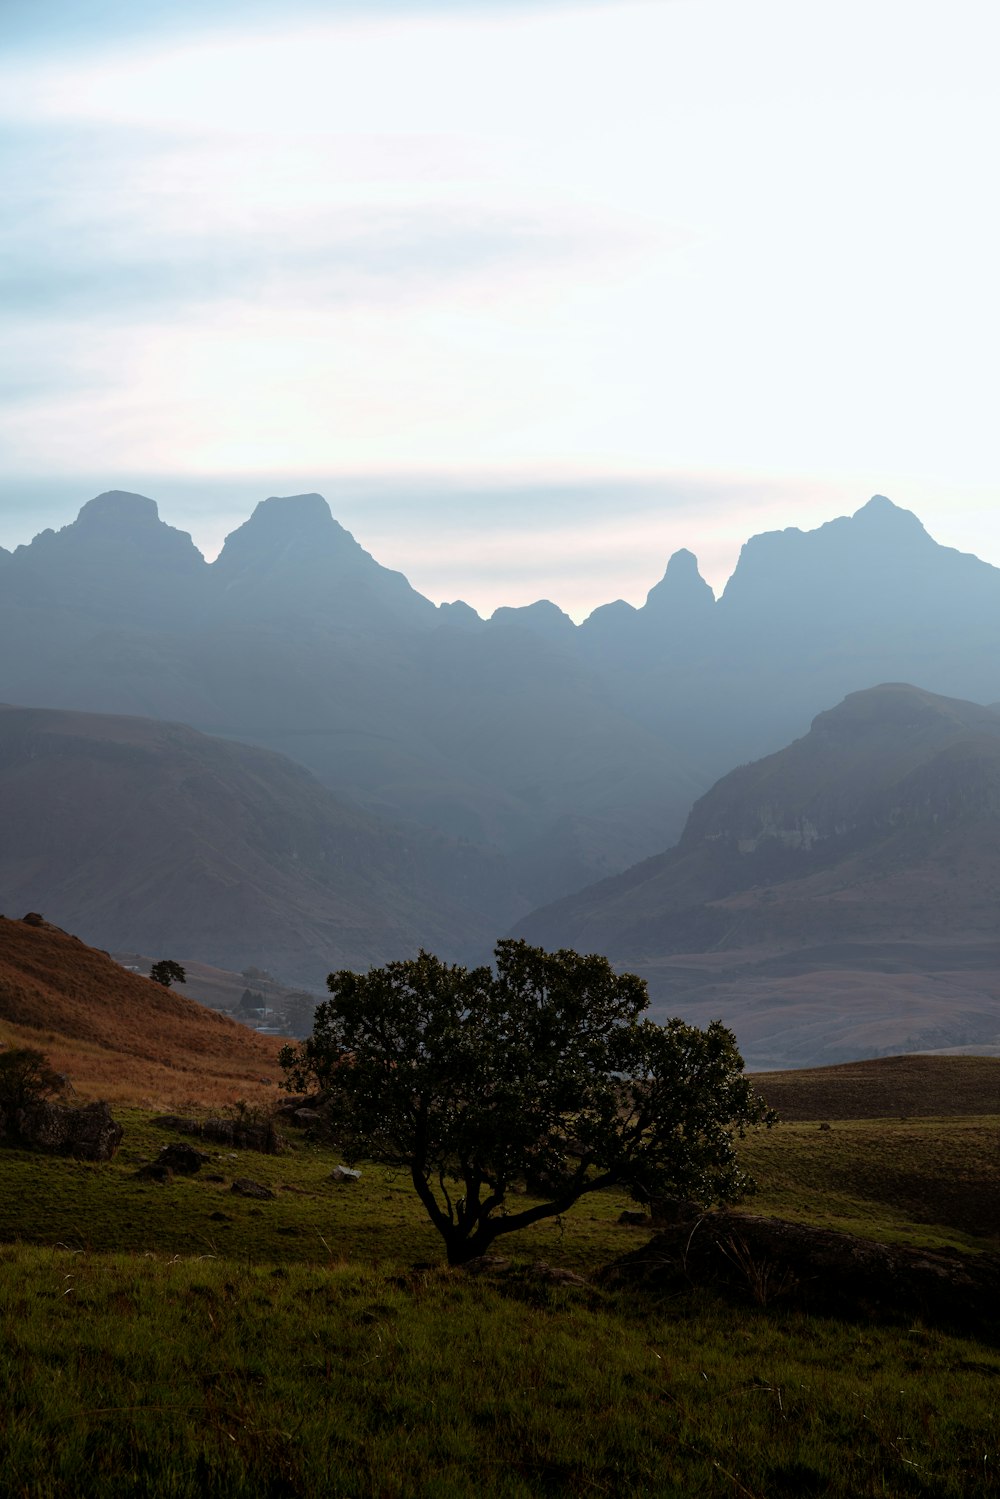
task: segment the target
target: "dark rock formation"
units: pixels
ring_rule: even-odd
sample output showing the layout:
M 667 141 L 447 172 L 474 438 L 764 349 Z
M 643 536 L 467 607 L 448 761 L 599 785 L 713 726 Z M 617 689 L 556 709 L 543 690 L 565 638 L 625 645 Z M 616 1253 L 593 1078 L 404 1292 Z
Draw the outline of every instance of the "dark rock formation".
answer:
M 211 1159 L 209 1155 L 197 1150 L 192 1146 L 179 1142 L 162 1147 L 154 1164 L 165 1166 L 171 1170 L 180 1174 L 189 1175 L 197 1173 L 205 1162 Z
M 114 1158 L 123 1137 L 123 1128 L 114 1121 L 107 1102 L 98 1102 L 79 1108 L 71 1108 L 41 1100 L 15 1112 L 13 1120 L 7 1119 L 7 1128 L 19 1143 L 51 1153 L 69 1155 L 81 1160 L 106 1161 Z
M 266 1200 L 274 1199 L 276 1195 L 274 1191 L 265 1185 L 246 1178 L 237 1178 L 233 1183 L 230 1189 L 233 1194 L 255 1199 Z
M 158 1161 L 143 1164 L 134 1174 L 135 1180 L 150 1181 L 163 1185 L 168 1184 L 173 1178 L 173 1173 L 169 1166 Z
M 1000 1254 L 972 1255 L 883 1244 L 847 1234 L 777 1219 L 724 1212 L 707 1212 L 693 1222 L 680 1223 L 655 1235 L 648 1243 L 604 1268 L 599 1279 L 604 1286 L 641 1286 L 659 1289 L 709 1285 L 739 1300 L 765 1305 L 775 1300 L 820 1314 L 891 1321 L 917 1316 L 929 1322 L 972 1329 L 980 1336 L 1000 1336 Z
M 214 1116 L 203 1120 L 170 1115 L 157 1117 L 154 1122 L 162 1128 L 193 1136 L 238 1149 L 248 1149 L 268 1154 L 279 1154 L 285 1147 L 285 1140 L 275 1128 L 272 1121 L 238 1121 Z

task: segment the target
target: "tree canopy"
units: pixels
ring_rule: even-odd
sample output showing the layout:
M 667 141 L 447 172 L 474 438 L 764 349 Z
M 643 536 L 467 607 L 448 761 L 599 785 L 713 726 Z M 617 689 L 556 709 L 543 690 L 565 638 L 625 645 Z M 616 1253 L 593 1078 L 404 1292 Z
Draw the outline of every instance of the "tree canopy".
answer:
M 18 1110 L 65 1091 L 67 1079 L 52 1068 L 46 1056 L 35 1048 L 14 1048 L 0 1051 L 0 1134 L 3 1134 L 2 1115 L 12 1115 Z
M 480 1256 L 496 1238 L 565 1211 L 587 1193 L 618 1184 L 643 1197 L 675 1192 L 706 1202 L 736 1200 L 754 1185 L 737 1163 L 735 1143 L 750 1128 L 774 1119 L 749 1085 L 733 1034 L 717 1021 L 703 1031 L 674 1019 L 661 1026 L 641 1017 L 648 1004 L 645 982 L 632 974 L 616 974 L 606 958 L 564 950 L 550 954 L 517 940 L 498 943 L 494 968 L 449 966 L 427 953 L 360 974 L 344 970 L 328 976 L 331 999 L 317 1006 L 313 1033 L 299 1048 L 285 1047 L 280 1057 L 289 1089 L 318 1085 L 326 1092 L 328 1124 L 350 1160 L 373 1159 L 405 1168 L 453 1264 Z M 508 1198 L 525 1184 L 542 1199 L 511 1211 Z
M 169 989 L 174 982 L 186 984 L 186 972 L 182 965 L 173 960 L 160 960 L 152 964 L 149 976 L 151 980 Z

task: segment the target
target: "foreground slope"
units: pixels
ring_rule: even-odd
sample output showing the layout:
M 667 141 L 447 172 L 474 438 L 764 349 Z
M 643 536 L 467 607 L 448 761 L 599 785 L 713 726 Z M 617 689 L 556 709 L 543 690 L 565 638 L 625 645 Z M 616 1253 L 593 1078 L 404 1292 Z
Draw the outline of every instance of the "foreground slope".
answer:
M 256 965 L 317 988 L 332 968 L 378 963 L 436 945 L 451 958 L 492 943 L 498 929 L 488 912 L 518 909 L 500 874 L 484 853 L 421 829 L 397 829 L 338 801 L 301 767 L 274 753 L 204 736 L 182 725 L 143 719 L 0 706 L 0 908 L 8 912 L 34 909 L 105 948 L 193 956 L 231 970 Z
M 720 1013 L 735 1027 L 748 1060 L 755 1065 L 799 1065 L 889 1052 L 995 1042 L 1000 1034 L 1000 950 L 997 946 L 1000 871 L 1000 713 L 903 685 L 888 685 L 851 695 L 838 708 L 818 715 L 809 734 L 778 754 L 730 773 L 694 806 L 678 847 L 528 917 L 516 931 L 535 943 L 602 951 L 648 978 L 656 1005 L 701 1020 Z
M 178 992 L 129 973 L 101 952 L 54 926 L 0 917 L 0 1042 L 43 1050 L 57 1070 L 65 1072 L 80 1098 L 101 1097 L 166 1105 L 193 1101 L 216 1103 L 252 1094 L 264 1079 L 277 1080 L 276 1056 L 280 1041 L 260 1035 Z

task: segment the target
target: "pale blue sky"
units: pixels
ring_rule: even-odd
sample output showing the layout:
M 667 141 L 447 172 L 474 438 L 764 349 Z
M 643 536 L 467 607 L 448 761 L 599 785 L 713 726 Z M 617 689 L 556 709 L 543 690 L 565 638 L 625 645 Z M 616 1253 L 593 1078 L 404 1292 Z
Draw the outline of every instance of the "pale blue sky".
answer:
M 996 8 L 979 0 L 843 0 L 838 6 L 779 0 L 647 0 L 553 4 L 147 3 L 6 0 L 0 61 L 0 147 L 3 157 L 0 545 L 66 521 L 95 488 L 143 488 L 209 552 L 263 494 L 320 488 L 363 543 L 435 597 L 466 596 L 482 609 L 547 594 L 577 614 L 616 595 L 641 598 L 675 545 L 691 546 L 718 587 L 750 532 L 783 524 L 814 525 L 881 492 L 918 513 L 938 539 L 1000 562 L 1000 511 L 994 443 L 1000 230 L 993 186 L 1000 115 L 995 84 Z

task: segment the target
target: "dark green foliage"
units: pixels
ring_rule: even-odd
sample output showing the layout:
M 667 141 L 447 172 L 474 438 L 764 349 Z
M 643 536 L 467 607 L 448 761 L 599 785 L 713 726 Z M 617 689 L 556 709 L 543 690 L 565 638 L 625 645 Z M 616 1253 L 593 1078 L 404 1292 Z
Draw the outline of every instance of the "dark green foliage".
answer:
M 186 972 L 180 964 L 172 960 L 159 960 L 152 965 L 149 975 L 150 979 L 168 988 L 175 982 L 182 984 L 186 983 Z
M 632 974 L 617 975 L 605 958 L 565 950 L 552 954 L 508 939 L 497 944 L 494 969 L 447 966 L 428 953 L 361 975 L 345 970 L 329 976 L 331 999 L 318 1007 L 312 1037 L 281 1055 L 289 1088 L 319 1084 L 328 1094 L 329 1124 L 349 1159 L 372 1158 L 406 1169 L 432 1223 L 444 1239 L 450 1263 L 462 1263 L 484 1253 L 497 1237 L 569 1210 L 584 1194 L 620 1185 L 643 1197 L 677 1191 L 703 1202 L 736 1200 L 754 1185 L 738 1166 L 734 1143 L 749 1128 L 774 1119 L 749 1086 L 732 1033 L 716 1021 L 703 1032 L 676 1019 L 661 1027 L 641 1018 L 648 1001 L 644 982 Z M 511 1212 L 508 1197 L 527 1183 L 545 1199 Z
M 65 1079 L 52 1069 L 43 1053 L 33 1048 L 16 1048 L 0 1052 L 0 1118 L 4 1115 L 12 1116 L 15 1112 L 64 1091 Z

